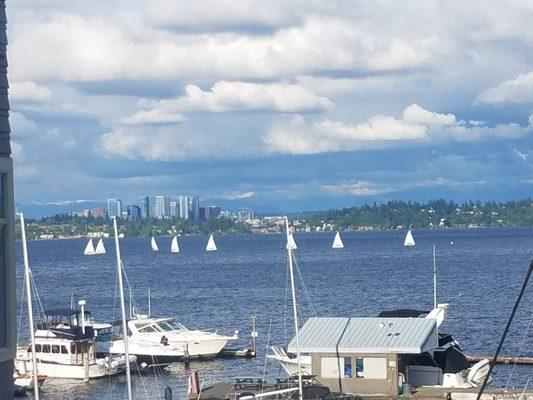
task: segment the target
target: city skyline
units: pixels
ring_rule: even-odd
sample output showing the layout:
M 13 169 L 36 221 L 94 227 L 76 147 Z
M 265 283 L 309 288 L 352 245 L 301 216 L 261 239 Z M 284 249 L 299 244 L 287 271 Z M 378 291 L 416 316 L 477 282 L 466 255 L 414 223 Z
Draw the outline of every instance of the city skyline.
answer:
M 182 195 L 157 195 L 153 197 L 154 202 L 150 202 L 150 196 L 142 196 L 138 204 L 132 202 L 127 205 L 120 199 L 116 197 L 107 199 L 107 208 L 94 207 L 73 211 L 78 215 L 86 217 L 92 216 L 110 218 L 115 217 L 126 219 L 144 219 L 149 218 L 162 219 L 179 218 L 196 222 L 204 221 L 212 217 L 218 217 L 221 213 L 221 207 L 209 204 L 200 207 L 200 200 L 199 196 Z

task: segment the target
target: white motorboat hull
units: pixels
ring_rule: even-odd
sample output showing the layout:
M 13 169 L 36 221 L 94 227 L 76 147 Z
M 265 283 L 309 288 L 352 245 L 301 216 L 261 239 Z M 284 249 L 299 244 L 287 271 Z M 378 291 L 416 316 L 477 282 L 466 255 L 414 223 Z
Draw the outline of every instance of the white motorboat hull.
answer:
M 228 341 L 227 339 L 217 339 L 183 342 L 169 341 L 167 345 L 160 343 L 149 343 L 146 341 L 139 342 L 130 337 L 128 344 L 130 354 L 137 356 L 139 362 L 156 359 L 162 363 L 176 361 L 187 358 L 191 359 L 202 358 L 213 358 L 217 356 Z M 124 344 L 122 340 L 116 340 L 118 341 L 97 343 L 96 350 L 98 354 L 124 354 Z
M 286 372 L 290 376 L 298 374 L 298 360 L 295 356 L 294 358 L 288 356 L 284 349 L 272 345 L 271 349 L 271 353 L 267 354 L 267 358 L 279 362 L 282 367 Z M 312 375 L 312 365 L 311 356 L 305 355 L 300 355 L 300 367 L 303 375 Z
M 51 378 L 74 379 L 92 379 L 119 374 L 123 372 L 125 368 L 125 357 L 115 357 L 110 361 L 103 359 L 98 359 L 89 365 L 87 373 L 84 365 L 66 364 L 57 363 L 38 360 L 37 365 L 38 374 Z M 30 358 L 15 358 L 15 368 L 22 373 L 26 374 L 32 372 L 32 362 Z M 130 363 L 136 363 L 136 358 L 130 356 Z

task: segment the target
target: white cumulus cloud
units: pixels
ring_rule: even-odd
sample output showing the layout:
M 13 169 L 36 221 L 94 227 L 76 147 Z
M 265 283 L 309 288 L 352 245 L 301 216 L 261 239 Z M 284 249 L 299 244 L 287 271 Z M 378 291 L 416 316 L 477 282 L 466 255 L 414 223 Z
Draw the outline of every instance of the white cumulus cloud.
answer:
M 148 107 L 150 110 L 142 110 L 128 117 L 122 118 L 119 122 L 123 124 L 132 125 L 147 123 L 164 123 L 181 122 L 185 120 L 181 113 L 188 112 L 216 112 L 239 111 L 267 111 L 287 113 L 304 112 L 315 112 L 333 109 L 333 103 L 325 97 L 320 97 L 299 85 L 283 83 L 260 83 L 219 81 L 208 92 L 195 85 L 187 85 L 185 89 L 185 95 L 176 99 L 150 100 L 140 100 L 139 105 Z
M 521 74 L 516 78 L 511 80 L 507 80 L 495 86 L 482 91 L 476 98 L 475 103 L 486 103 L 491 104 L 512 103 L 518 104 L 527 103 L 533 103 L 533 70 L 532 72 Z
M 16 81 L 10 83 L 9 96 L 10 100 L 17 101 L 44 101 L 50 99 L 52 95 L 51 91 L 46 87 L 32 81 Z
M 408 143 L 421 143 L 442 142 L 448 140 L 459 141 L 467 141 L 500 138 L 501 139 L 517 139 L 533 132 L 533 118 L 530 117 L 529 124 L 524 127 L 515 123 L 497 125 L 493 127 L 488 127 L 481 125 L 468 126 L 462 121 L 458 121 L 453 114 L 443 114 L 427 110 L 413 103 L 403 111 L 402 119 L 391 116 L 376 115 L 369 118 L 365 121 L 357 124 L 353 124 L 330 120 L 314 122 L 309 122 L 299 115 L 292 117 L 287 124 L 278 125 L 269 130 L 263 138 L 264 143 L 270 151 L 291 154 L 309 154 L 342 151 L 350 151 L 373 148 L 380 148 L 404 145 Z

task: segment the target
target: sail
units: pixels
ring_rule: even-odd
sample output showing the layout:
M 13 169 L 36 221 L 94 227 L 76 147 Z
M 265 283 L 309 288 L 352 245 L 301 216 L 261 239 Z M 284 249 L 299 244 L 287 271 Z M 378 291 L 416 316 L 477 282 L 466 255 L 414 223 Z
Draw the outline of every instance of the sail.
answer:
M 211 234 L 208 241 L 206 248 L 206 251 L 216 251 L 217 249 L 214 239 L 213 235 Z
M 99 240 L 96 247 L 95 254 L 105 254 L 106 252 L 106 250 L 102 239 L 99 239 Z
M 179 250 L 179 246 L 177 238 L 177 236 L 174 236 L 172 240 L 171 247 L 171 252 L 176 253 L 177 253 L 181 250 Z
M 337 249 L 345 248 L 343 243 L 339 232 L 337 232 L 334 239 L 332 246 L 332 248 Z
M 151 246 L 153 251 L 158 251 L 159 249 L 156 241 L 154 237 L 152 235 L 151 242 Z
M 286 247 L 287 250 L 296 250 L 297 248 L 297 246 L 292 233 L 290 233 L 288 239 L 288 241 Z
M 404 246 L 413 246 L 415 245 L 415 241 L 412 234 L 410 229 L 409 229 L 406 235 L 404 243 Z
M 91 238 L 88 242 L 84 251 L 84 255 L 92 255 L 96 254 L 94 246 L 93 241 Z

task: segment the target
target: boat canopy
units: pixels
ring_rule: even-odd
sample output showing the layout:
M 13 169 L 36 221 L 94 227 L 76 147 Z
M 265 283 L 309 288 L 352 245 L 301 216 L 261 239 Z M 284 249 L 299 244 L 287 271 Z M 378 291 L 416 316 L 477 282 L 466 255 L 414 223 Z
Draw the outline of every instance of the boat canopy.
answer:
M 435 361 L 439 367 L 443 370 L 444 373 L 457 373 L 466 369 L 472 365 L 468 361 L 465 355 L 461 350 L 454 346 L 450 346 L 443 351 L 434 351 L 434 357 Z
M 78 324 L 78 319 L 81 314 L 81 310 L 65 309 L 50 309 L 44 311 L 44 315 L 41 321 L 43 323 L 54 325 L 62 324 L 72 326 L 81 326 L 81 320 Z M 91 318 L 91 312 L 84 310 L 85 321 L 89 322 Z
M 377 317 L 388 318 L 417 318 L 425 314 L 427 314 L 431 311 L 418 310 L 412 309 L 397 309 L 395 310 L 386 310 L 379 313 Z

